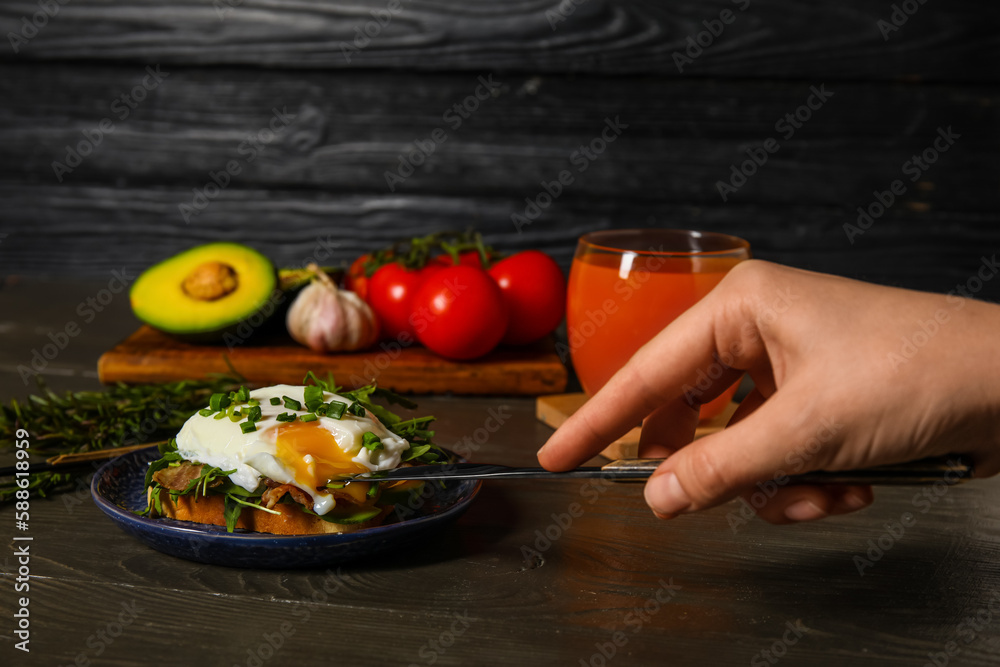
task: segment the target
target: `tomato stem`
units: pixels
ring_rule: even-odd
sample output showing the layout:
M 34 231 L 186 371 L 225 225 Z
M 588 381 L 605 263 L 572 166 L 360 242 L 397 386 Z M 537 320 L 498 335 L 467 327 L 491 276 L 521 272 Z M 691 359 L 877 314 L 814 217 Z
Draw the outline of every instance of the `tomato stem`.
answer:
M 494 260 L 501 258 L 501 254 L 484 242 L 480 233 L 471 229 L 463 231 L 448 230 L 399 241 L 369 254 L 363 265 L 365 276 L 370 278 L 378 269 L 387 264 L 394 262 L 398 263 L 407 270 L 417 270 L 423 268 L 434 257 L 441 254 L 449 256 L 454 265 L 459 265 L 461 252 L 476 251 L 484 269 L 490 269 Z

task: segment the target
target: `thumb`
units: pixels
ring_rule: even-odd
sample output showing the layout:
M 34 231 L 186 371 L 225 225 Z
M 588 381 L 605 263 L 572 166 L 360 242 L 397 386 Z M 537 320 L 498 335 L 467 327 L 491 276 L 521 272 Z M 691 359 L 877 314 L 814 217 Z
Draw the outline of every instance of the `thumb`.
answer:
M 790 473 L 790 468 L 795 466 L 795 473 L 806 472 L 805 461 L 810 469 L 821 469 L 828 458 L 826 452 L 815 452 L 816 435 L 829 421 L 807 418 L 801 402 L 787 397 L 797 394 L 786 390 L 776 392 L 755 411 L 734 425 L 684 446 L 664 461 L 647 483 L 644 491 L 646 502 L 659 517 L 670 518 L 682 513 L 704 509 L 726 502 L 757 482 L 776 478 Z M 831 449 L 837 445 L 828 440 L 823 446 Z

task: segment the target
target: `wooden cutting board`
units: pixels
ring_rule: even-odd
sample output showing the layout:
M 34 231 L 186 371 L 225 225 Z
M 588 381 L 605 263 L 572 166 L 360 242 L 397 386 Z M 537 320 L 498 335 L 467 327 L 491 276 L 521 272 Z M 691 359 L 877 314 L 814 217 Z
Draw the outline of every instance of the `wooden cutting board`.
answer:
M 586 393 L 571 393 L 539 397 L 536 401 L 536 418 L 554 428 L 558 428 L 578 409 L 586 402 Z M 628 458 L 637 458 L 639 439 L 641 429 L 636 427 L 603 450 L 601 455 L 612 460 Z M 712 419 L 701 422 L 695 430 L 695 439 L 723 429 L 739 405 L 732 401 L 721 414 Z
M 339 385 L 352 389 L 375 380 L 382 386 L 401 392 L 426 393 L 536 395 L 565 391 L 568 372 L 556 354 L 551 339 L 523 347 L 499 348 L 485 357 L 469 362 L 450 362 L 421 347 L 400 348 L 397 344 L 386 344 L 371 351 L 345 354 L 320 354 L 298 345 L 284 334 L 233 347 L 186 344 L 147 326 L 143 327 L 100 357 L 98 364 L 99 379 L 105 383 L 123 382 L 130 383 L 162 382 L 203 377 L 211 373 L 232 373 L 225 359 L 253 385 L 300 384 L 306 372 L 312 370 L 322 377 L 330 371 Z

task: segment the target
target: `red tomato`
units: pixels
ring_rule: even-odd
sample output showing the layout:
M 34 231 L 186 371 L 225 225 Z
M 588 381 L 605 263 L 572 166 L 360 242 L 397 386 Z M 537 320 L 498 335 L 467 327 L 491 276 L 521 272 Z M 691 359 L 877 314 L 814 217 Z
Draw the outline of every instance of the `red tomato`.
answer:
M 355 293 L 364 300 L 367 301 L 368 291 L 368 283 L 369 279 L 365 276 L 364 264 L 370 256 L 368 253 L 357 258 L 349 267 L 346 279 L 346 285 L 347 289 Z
M 504 334 L 507 324 L 507 312 L 500 289 L 487 273 L 474 267 L 458 265 L 439 270 L 427 279 L 414 298 L 414 322 L 418 339 L 427 347 L 443 357 L 459 360 L 473 359 L 489 352 L 497 345 Z
M 428 277 L 445 269 L 441 266 L 430 265 L 418 270 L 408 270 L 394 262 L 379 268 L 367 282 L 367 300 L 378 318 L 382 337 L 387 339 L 398 338 L 405 333 L 413 339 L 416 335 L 411 318 L 414 296 Z
M 501 289 L 509 314 L 509 324 L 502 341 L 507 344 L 525 344 L 541 339 L 553 331 L 560 323 L 565 313 L 566 299 L 566 281 L 560 268 L 552 258 L 539 251 L 527 250 L 499 261 L 488 271 Z

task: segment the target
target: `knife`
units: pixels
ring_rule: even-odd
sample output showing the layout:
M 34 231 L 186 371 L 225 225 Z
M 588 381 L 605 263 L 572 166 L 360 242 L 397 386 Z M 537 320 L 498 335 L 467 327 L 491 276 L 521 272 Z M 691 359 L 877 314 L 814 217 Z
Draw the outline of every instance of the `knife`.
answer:
M 461 463 L 413 466 L 369 473 L 347 474 L 335 477 L 330 481 L 373 481 L 495 479 L 576 479 L 599 478 L 620 482 L 639 481 L 649 478 L 665 459 L 620 459 L 601 466 L 581 467 L 566 472 L 552 472 L 540 467 L 515 467 L 478 463 Z M 789 476 L 783 484 L 860 484 L 904 486 L 942 483 L 952 485 L 966 481 L 973 476 L 974 466 L 962 456 L 951 455 L 850 471 L 817 471 Z M 42 463 L 33 463 L 27 472 L 64 471 L 95 466 L 95 461 L 110 459 L 125 453 L 153 446 L 159 443 L 146 444 L 53 457 Z M 17 467 L 0 468 L 0 477 L 14 476 Z
M 563 472 L 552 472 L 540 467 L 514 467 L 477 463 L 462 463 L 412 466 L 377 472 L 340 475 L 333 479 L 340 481 L 455 480 L 506 479 L 570 479 L 603 478 L 612 481 L 637 481 L 649 478 L 665 459 L 620 459 L 601 466 L 581 467 Z M 954 455 L 848 471 L 816 471 L 787 477 L 785 484 L 864 484 L 904 486 L 933 484 L 939 482 L 952 485 L 971 479 L 974 465 L 962 457 Z

